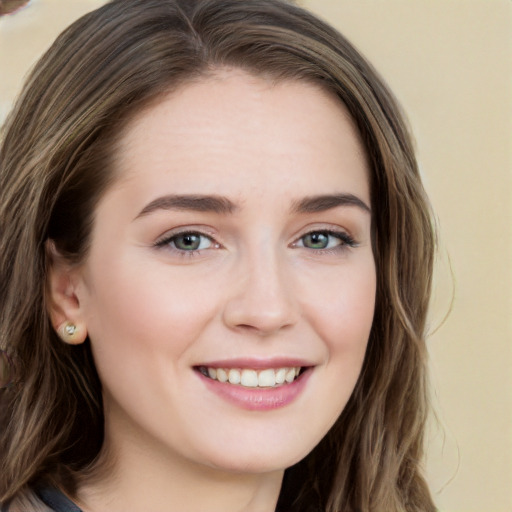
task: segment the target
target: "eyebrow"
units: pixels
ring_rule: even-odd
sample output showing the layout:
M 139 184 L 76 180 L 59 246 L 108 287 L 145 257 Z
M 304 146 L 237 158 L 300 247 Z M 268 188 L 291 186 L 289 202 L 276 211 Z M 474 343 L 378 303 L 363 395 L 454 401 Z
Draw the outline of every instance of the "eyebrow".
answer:
M 292 210 L 298 213 L 314 213 L 326 211 L 341 206 L 351 206 L 359 208 L 367 213 L 371 213 L 371 208 L 363 201 L 355 195 L 342 193 L 343 194 L 320 195 L 307 197 L 293 203 Z
M 166 195 L 157 198 L 144 207 L 137 216 L 137 218 L 148 214 L 160 209 L 177 211 L 182 210 L 217 213 L 218 214 L 229 214 L 237 210 L 237 206 L 227 198 L 215 195 Z
M 238 210 L 238 206 L 226 197 L 215 195 L 167 195 L 156 198 L 152 201 L 141 210 L 136 218 L 147 215 L 157 210 L 186 211 L 191 211 L 221 214 L 230 214 Z M 332 194 L 330 195 L 320 195 L 308 197 L 295 201 L 292 205 L 292 211 L 296 213 L 313 213 L 326 211 L 341 206 L 354 206 L 359 208 L 366 212 L 371 213 L 370 207 L 363 201 L 353 194 Z

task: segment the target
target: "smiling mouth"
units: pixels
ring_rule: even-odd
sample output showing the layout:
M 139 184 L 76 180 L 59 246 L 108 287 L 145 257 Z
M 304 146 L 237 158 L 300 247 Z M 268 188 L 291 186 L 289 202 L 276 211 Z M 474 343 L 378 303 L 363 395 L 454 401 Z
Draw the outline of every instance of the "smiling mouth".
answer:
M 302 367 L 285 367 L 264 369 L 260 370 L 237 368 L 219 368 L 200 366 L 196 368 L 202 375 L 208 378 L 219 382 L 242 386 L 248 388 L 274 388 L 290 384 L 296 380 L 306 369 Z

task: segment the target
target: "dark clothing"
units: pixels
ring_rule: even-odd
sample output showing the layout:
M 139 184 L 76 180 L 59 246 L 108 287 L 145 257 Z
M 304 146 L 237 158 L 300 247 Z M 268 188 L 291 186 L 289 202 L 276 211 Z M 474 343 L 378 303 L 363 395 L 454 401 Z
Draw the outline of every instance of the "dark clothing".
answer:
M 54 512 L 82 512 L 80 508 L 79 508 L 57 489 L 45 487 L 46 488 L 40 488 L 36 490 L 38 497 Z

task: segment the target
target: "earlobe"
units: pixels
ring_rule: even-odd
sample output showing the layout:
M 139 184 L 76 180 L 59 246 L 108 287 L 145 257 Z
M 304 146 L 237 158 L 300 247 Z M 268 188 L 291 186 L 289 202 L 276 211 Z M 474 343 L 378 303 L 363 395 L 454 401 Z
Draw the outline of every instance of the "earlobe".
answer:
M 79 344 L 84 342 L 87 336 L 87 331 L 80 302 L 76 294 L 76 284 L 75 286 L 73 267 L 56 249 L 55 244 L 52 240 L 48 240 L 45 245 L 47 257 L 47 306 L 52 325 L 59 336 L 65 343 L 74 344 Z
M 62 341 L 69 344 L 79 344 L 84 342 L 86 337 L 85 329 L 78 326 L 70 321 L 67 321 L 58 326 L 56 330 L 58 334 Z

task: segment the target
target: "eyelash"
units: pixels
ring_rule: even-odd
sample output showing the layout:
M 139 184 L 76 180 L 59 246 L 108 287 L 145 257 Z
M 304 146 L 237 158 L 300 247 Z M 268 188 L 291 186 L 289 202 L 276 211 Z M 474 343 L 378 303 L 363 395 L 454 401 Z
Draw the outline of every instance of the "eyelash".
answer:
M 325 254 L 337 253 L 346 250 L 349 248 L 357 247 L 357 243 L 350 235 L 343 231 L 338 231 L 326 229 L 317 229 L 305 233 L 295 242 L 291 246 L 298 247 L 302 247 L 318 253 Z M 208 239 L 213 248 L 220 248 L 220 244 L 216 243 L 212 236 L 206 234 L 199 231 L 187 230 L 181 232 L 173 233 L 156 242 L 154 246 L 158 248 L 166 248 L 182 257 L 193 257 L 198 255 L 203 251 L 210 248 L 201 248 L 190 250 L 181 249 L 175 246 L 175 242 L 179 237 L 190 236 L 195 236 Z M 309 248 L 304 245 L 304 237 L 318 234 L 325 235 L 336 238 L 341 242 L 333 247 L 327 248 Z M 302 245 L 297 244 L 302 241 Z
M 357 247 L 357 243 L 354 238 L 344 231 L 340 231 L 325 229 L 319 229 L 310 231 L 302 235 L 293 245 L 298 246 L 299 241 L 302 241 L 302 245 L 305 237 L 313 235 L 324 235 L 338 239 L 341 243 L 329 248 L 321 248 L 315 249 L 306 247 L 303 245 L 298 247 L 303 247 L 312 251 L 318 252 L 322 254 L 330 254 L 345 251 L 349 248 Z
M 199 231 L 189 230 L 179 232 L 175 232 L 166 236 L 162 239 L 157 241 L 154 245 L 158 248 L 165 248 L 182 257 L 193 257 L 199 255 L 204 249 L 187 250 L 176 247 L 175 242 L 179 237 L 191 236 L 195 236 L 208 239 L 211 242 L 212 246 L 216 248 L 221 247 L 211 236 Z

